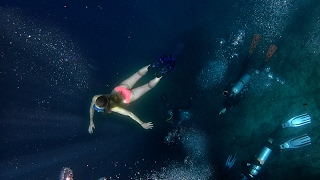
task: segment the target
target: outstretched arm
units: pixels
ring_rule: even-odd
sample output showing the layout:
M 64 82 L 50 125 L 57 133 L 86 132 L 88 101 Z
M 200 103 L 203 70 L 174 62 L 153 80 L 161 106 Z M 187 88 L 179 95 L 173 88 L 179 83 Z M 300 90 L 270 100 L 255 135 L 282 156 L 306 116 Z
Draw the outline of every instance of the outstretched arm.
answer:
M 153 126 L 152 122 L 145 123 L 141 121 L 138 117 L 131 112 L 127 110 L 120 107 L 115 107 L 111 109 L 114 112 L 116 112 L 123 115 L 128 116 L 134 120 L 138 123 L 145 129 L 152 129 L 153 127 Z
M 90 121 L 88 131 L 91 135 L 93 133 L 93 129 L 95 128 L 93 120 L 94 115 L 94 111 L 93 106 L 96 98 L 94 97 L 93 97 L 89 110 L 90 117 Z
M 88 131 L 91 135 L 93 133 L 93 129 L 95 129 L 94 123 L 93 121 L 94 115 L 94 111 L 93 107 L 98 97 L 103 96 L 101 95 L 95 95 L 92 99 L 92 101 L 89 109 L 90 121 Z
M 93 107 L 98 97 L 103 96 L 102 94 L 98 94 L 100 95 L 95 95 L 92 99 L 92 100 L 89 110 L 90 117 L 90 121 L 88 131 L 91 135 L 93 133 L 93 129 L 95 129 L 94 123 L 93 121 L 94 115 L 94 111 Z

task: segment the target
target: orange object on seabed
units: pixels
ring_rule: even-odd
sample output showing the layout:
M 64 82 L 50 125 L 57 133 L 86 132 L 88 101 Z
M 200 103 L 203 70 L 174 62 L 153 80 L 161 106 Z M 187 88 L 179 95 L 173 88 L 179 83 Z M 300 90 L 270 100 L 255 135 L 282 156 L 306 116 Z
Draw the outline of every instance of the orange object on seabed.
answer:
M 265 62 L 268 62 L 269 60 L 273 55 L 276 51 L 277 49 L 276 45 L 272 44 L 271 46 L 270 44 L 268 51 L 266 55 Z
M 256 47 L 261 38 L 260 34 L 254 34 L 250 47 L 249 52 L 250 54 L 254 52 L 253 51 Z

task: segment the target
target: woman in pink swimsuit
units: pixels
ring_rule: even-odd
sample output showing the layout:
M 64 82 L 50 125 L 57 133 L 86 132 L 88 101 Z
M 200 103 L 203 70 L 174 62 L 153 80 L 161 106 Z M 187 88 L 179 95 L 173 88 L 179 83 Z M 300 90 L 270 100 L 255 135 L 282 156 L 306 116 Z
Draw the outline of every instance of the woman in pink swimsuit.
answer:
M 139 119 L 136 115 L 129 111 L 123 108 L 128 104 L 133 102 L 139 98 L 147 92 L 156 86 L 164 74 L 171 71 L 174 68 L 175 62 L 174 58 L 171 56 L 167 56 L 164 58 L 159 60 L 159 61 L 152 64 L 144 67 L 127 79 L 123 81 L 120 85 L 114 88 L 111 94 L 104 95 L 100 94 L 101 95 L 95 95 L 92 100 L 89 112 L 90 114 L 90 124 L 88 130 L 89 134 L 93 133 L 93 129 L 95 128 L 93 120 L 94 115 L 94 111 L 101 112 L 110 112 L 108 113 L 115 112 L 130 117 L 138 123 L 145 129 L 152 129 L 153 127 L 152 121 L 145 123 Z M 161 63 L 167 65 L 162 68 L 160 72 L 156 76 L 156 77 L 146 84 L 139 87 L 133 88 L 133 87 L 138 80 L 147 73 L 149 68 L 157 67 Z M 168 64 L 168 60 L 172 61 L 171 64 Z

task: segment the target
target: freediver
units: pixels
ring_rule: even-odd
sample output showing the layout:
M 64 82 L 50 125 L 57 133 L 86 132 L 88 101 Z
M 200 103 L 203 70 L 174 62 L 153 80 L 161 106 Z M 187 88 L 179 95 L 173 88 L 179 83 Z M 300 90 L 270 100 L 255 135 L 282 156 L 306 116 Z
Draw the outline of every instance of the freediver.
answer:
M 240 71 L 234 81 L 230 82 L 225 88 L 223 92 L 223 104 L 224 108 L 218 113 L 220 114 L 224 113 L 228 110 L 230 110 L 238 104 L 242 98 L 246 96 L 247 87 L 249 83 L 251 77 L 249 72 L 248 71 L 248 67 L 250 59 L 250 56 L 257 45 L 261 38 L 260 34 L 255 34 L 253 37 L 248 54 L 242 64 Z M 277 47 L 276 46 L 272 44 L 269 48 L 265 58 L 264 63 L 262 66 L 261 65 L 259 69 L 260 71 L 267 61 L 268 62 L 277 49 Z
M 269 138 L 265 141 L 259 154 L 254 156 L 250 161 L 246 161 L 242 162 L 242 173 L 240 177 L 244 180 L 247 179 L 258 179 L 262 173 L 260 173 L 263 166 L 267 160 L 270 161 L 280 153 L 284 149 L 299 148 L 309 145 L 311 145 L 311 139 L 307 134 L 290 139 L 282 144 L 275 146 L 272 141 L 275 139 L 278 134 L 280 130 L 289 127 L 299 127 L 311 123 L 311 117 L 306 113 L 294 117 L 284 123 L 279 125 L 269 136 Z
M 100 112 L 107 113 L 115 112 L 123 115 L 128 116 L 141 125 L 145 129 L 152 129 L 153 127 L 152 121 L 145 123 L 138 118 L 135 114 L 125 109 L 126 106 L 138 99 L 143 95 L 156 86 L 161 79 L 163 75 L 167 74 L 173 70 L 175 66 L 175 58 L 171 55 L 166 56 L 162 56 L 158 57 L 157 61 L 153 62 L 153 63 L 142 68 L 137 72 L 114 88 L 110 94 L 101 94 L 93 96 L 91 104 L 89 110 L 90 118 L 90 122 L 88 130 L 89 134 L 93 133 L 93 130 L 95 127 L 93 120 L 94 116 L 94 111 Z M 134 88 L 133 87 L 139 79 L 147 73 L 151 68 L 157 71 L 155 74 L 156 77 L 144 85 Z

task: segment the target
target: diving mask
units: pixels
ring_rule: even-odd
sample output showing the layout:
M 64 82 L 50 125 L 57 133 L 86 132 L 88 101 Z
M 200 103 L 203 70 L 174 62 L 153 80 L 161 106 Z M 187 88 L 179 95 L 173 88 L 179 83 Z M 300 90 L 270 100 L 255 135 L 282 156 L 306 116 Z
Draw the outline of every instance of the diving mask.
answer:
M 102 107 L 103 108 L 96 106 L 95 103 L 93 107 L 95 111 L 96 110 L 98 112 L 104 112 L 106 110 L 104 109 L 106 108 Z

